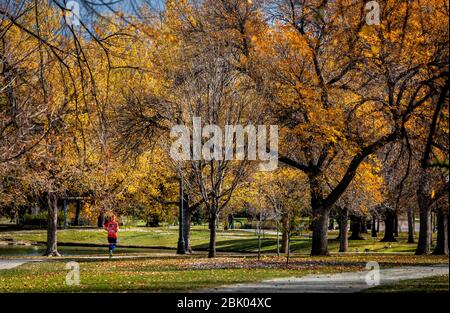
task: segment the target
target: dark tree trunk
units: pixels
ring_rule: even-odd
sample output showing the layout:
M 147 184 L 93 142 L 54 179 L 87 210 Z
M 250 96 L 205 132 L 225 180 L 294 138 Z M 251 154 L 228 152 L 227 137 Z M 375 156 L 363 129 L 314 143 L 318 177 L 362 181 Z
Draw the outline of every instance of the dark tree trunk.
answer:
M 414 218 L 414 214 L 412 210 L 413 209 L 408 209 L 407 213 L 408 227 L 408 238 L 407 243 L 414 243 L 414 231 L 415 225 Z
M 380 220 L 381 219 L 377 218 L 377 226 L 376 224 L 377 233 L 379 233 L 380 229 Z
M 432 227 L 432 233 L 436 232 L 437 228 L 436 227 L 436 215 L 433 211 L 432 209 L 431 213 Z
M 102 213 L 101 211 L 98 217 L 97 226 L 101 228 L 102 227 L 104 226 L 105 219 L 103 210 Z
M 430 211 L 431 226 L 430 243 L 430 250 L 433 243 L 433 235 L 435 231 L 434 220 L 434 214 L 432 208 Z
M 448 214 L 447 214 L 440 208 L 437 213 L 437 241 L 436 246 L 433 252 L 433 254 L 438 255 L 448 255 Z
M 341 209 L 339 221 L 340 235 L 339 241 L 340 239 L 340 245 L 339 252 L 347 252 L 348 250 L 348 209 L 345 207 Z
M 384 221 L 385 225 L 385 231 L 384 238 L 380 241 L 383 242 L 395 242 L 397 241 L 394 235 L 395 227 L 395 213 L 392 209 L 387 209 L 385 213 Z
M 328 215 L 329 211 L 323 208 L 324 207 L 321 207 L 313 209 L 313 221 L 312 225 L 313 229 L 312 246 L 311 255 L 328 255 Z
M 57 219 L 58 213 L 57 202 L 57 198 L 55 194 L 50 191 L 47 195 L 48 222 L 47 233 L 47 247 L 45 255 L 48 256 L 60 256 L 57 250 Z
M 209 219 L 209 223 L 210 237 L 209 243 L 208 258 L 214 258 L 216 255 L 216 234 L 217 230 L 216 226 L 217 222 L 217 215 L 215 214 L 211 214 Z
M 339 232 L 338 233 L 337 238 L 336 236 L 335 240 L 340 240 L 342 231 L 341 230 L 341 214 L 342 208 L 340 207 L 338 207 L 334 210 L 336 210 L 336 220 Z
M 329 223 L 328 230 L 334 230 L 335 216 L 335 210 L 331 210 L 329 216 Z
M 363 217 L 352 215 L 350 219 L 351 221 L 351 229 L 352 233 L 350 237 L 347 239 L 352 240 L 364 240 L 364 239 L 361 234 L 362 224 Z
M 288 217 L 286 213 L 283 213 L 281 218 L 282 230 L 281 249 L 281 253 L 282 253 L 286 254 L 288 251 L 288 244 L 289 240 L 288 231 L 289 231 L 288 226 L 289 228 L 288 221 Z
M 371 237 L 377 237 L 376 221 L 376 219 L 375 215 L 373 216 L 372 217 L 371 233 Z
M 397 237 L 399 236 L 399 225 L 398 216 L 397 212 L 395 212 L 394 219 L 394 236 Z
M 367 225 L 367 221 L 366 221 L 365 217 L 361 217 L 361 233 L 368 233 Z
M 75 226 L 79 226 L 80 224 L 81 205 L 81 200 L 76 200 L 76 207 L 74 223 L 73 225 Z
M 146 227 L 159 227 L 159 219 L 160 217 L 158 213 L 150 213 L 150 214 L 146 216 Z
M 431 235 L 432 230 L 431 219 L 431 209 L 430 204 L 429 197 L 426 193 L 425 187 L 420 183 L 417 193 L 418 202 L 419 208 L 420 228 L 419 235 L 418 244 L 415 255 L 423 255 L 430 254 L 431 250 Z
M 309 184 L 311 197 L 312 219 L 312 232 L 313 230 L 312 238 L 312 242 L 311 255 L 328 255 L 328 218 L 330 207 L 325 207 L 323 201 L 323 192 L 320 178 L 311 175 L 309 178 Z

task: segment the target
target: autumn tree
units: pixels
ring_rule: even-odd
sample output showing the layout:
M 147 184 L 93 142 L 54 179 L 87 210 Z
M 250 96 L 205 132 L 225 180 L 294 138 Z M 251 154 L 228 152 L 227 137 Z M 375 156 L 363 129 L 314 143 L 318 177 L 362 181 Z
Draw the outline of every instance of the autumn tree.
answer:
M 72 172 L 86 171 L 87 141 L 92 138 L 99 144 L 103 153 L 100 160 L 108 161 L 105 110 L 108 100 L 108 75 L 114 66 L 107 47 L 115 37 L 117 29 L 113 27 L 103 38 L 101 33 L 94 30 L 94 25 L 86 25 L 78 15 L 78 26 L 67 19 L 68 13 L 74 19 L 72 9 L 57 1 L 3 1 L 0 7 L 2 46 L 2 59 L 3 81 L 1 101 L 2 128 L 0 153 L 2 162 L 17 160 L 29 169 L 28 174 L 34 173 L 38 174 L 36 190 L 41 190 L 46 199 L 49 214 L 48 225 L 47 255 L 58 255 L 56 244 L 57 200 L 67 193 L 69 187 L 67 183 Z M 101 80 L 98 76 L 100 66 L 95 69 L 92 64 L 104 65 L 104 84 L 97 84 Z M 101 57 L 93 52 L 100 47 Z M 99 56 L 104 62 L 97 62 Z M 104 18 L 98 25 L 106 22 Z
M 272 209 L 277 223 L 277 227 L 281 229 L 282 233 L 281 244 L 281 252 L 287 254 L 289 251 L 289 242 L 293 232 L 299 224 L 300 217 L 306 218 L 310 215 L 309 196 L 306 191 L 306 177 L 300 179 L 293 169 L 283 167 L 273 172 L 265 173 L 261 173 L 255 178 L 257 182 L 261 181 L 261 186 L 257 197 L 261 197 L 265 200 L 264 203 Z
M 366 25 L 364 4 L 351 1 L 272 1 L 266 10 L 273 26 L 265 37 L 255 40 L 252 49 L 264 63 L 265 75 L 261 76 L 272 100 L 274 113 L 282 127 L 281 161 L 304 172 L 308 177 L 313 217 L 313 239 L 311 255 L 327 255 L 327 232 L 329 211 L 354 179 L 358 168 L 368 157 L 386 145 L 404 137 L 407 123 L 418 109 L 430 102 L 437 91 L 432 86 L 445 76 L 447 63 L 443 60 L 441 42 L 429 41 L 429 31 L 424 28 L 425 20 L 445 13 L 442 2 L 429 1 L 411 2 L 381 1 L 381 25 Z M 327 186 L 326 179 L 331 168 L 338 179 L 331 186 Z

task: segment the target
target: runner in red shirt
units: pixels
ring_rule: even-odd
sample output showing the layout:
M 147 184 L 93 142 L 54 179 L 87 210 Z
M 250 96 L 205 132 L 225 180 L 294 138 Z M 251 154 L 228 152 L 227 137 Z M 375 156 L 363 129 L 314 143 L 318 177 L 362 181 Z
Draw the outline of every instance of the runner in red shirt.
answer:
M 118 223 L 117 223 L 115 219 L 115 215 L 112 215 L 110 219 L 110 220 L 105 223 L 104 227 L 108 232 L 109 253 L 110 258 L 112 257 L 114 249 L 116 248 L 117 240 Z

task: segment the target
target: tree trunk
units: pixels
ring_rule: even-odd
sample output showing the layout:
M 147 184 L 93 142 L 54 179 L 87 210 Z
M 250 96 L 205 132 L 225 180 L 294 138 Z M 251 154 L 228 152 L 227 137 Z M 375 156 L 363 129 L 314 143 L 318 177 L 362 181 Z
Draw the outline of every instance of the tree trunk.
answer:
M 183 226 L 184 235 L 185 249 L 186 253 L 193 253 L 190 242 L 190 234 L 191 222 L 192 212 L 190 208 L 189 207 L 189 202 L 186 200 L 184 208 L 184 228 Z
M 368 233 L 367 225 L 367 221 L 366 221 L 365 217 L 361 217 L 360 219 L 361 227 L 361 231 L 362 235 L 364 233 Z
M 104 213 L 105 212 L 101 211 L 98 217 L 97 227 L 98 226 L 100 228 L 102 228 L 104 225 L 105 220 Z
M 372 238 L 373 237 L 377 237 L 376 221 L 376 218 L 374 214 L 372 217 L 371 233 Z
M 287 246 L 286 251 L 287 249 L 286 258 L 286 262 L 287 266 L 289 264 L 290 256 L 290 233 L 288 233 L 287 240 Z
M 407 213 L 408 227 L 408 238 L 407 243 L 414 243 L 414 230 L 415 226 L 414 217 L 414 211 L 413 213 L 412 209 L 408 209 Z
M 311 255 L 328 255 L 328 212 L 329 211 L 322 207 L 316 207 L 313 211 L 313 221 L 312 225 L 313 229 L 312 246 Z
M 399 235 L 399 225 L 398 216 L 397 212 L 395 212 L 394 219 L 394 237 L 398 237 Z
M 432 209 L 431 213 L 432 227 L 432 233 L 436 232 L 436 215 Z
M 447 214 L 440 208 L 437 213 L 437 243 L 435 248 L 433 252 L 433 254 L 438 255 L 448 255 L 448 214 Z
M 280 248 L 279 233 L 279 222 L 277 218 L 276 225 L 276 230 L 277 246 L 277 256 L 281 255 L 280 254 Z
M 420 226 L 418 244 L 415 255 L 423 255 L 431 253 L 431 233 L 432 229 L 431 222 L 431 209 L 430 204 L 429 197 L 426 193 L 425 187 L 421 183 L 418 189 L 417 194 L 419 209 Z
M 76 200 L 76 209 L 74 223 L 73 225 L 75 226 L 79 226 L 80 225 L 80 221 L 81 205 L 81 200 Z
M 335 240 L 340 240 L 342 234 L 341 227 L 341 221 L 342 215 L 341 217 L 342 212 L 342 208 L 340 207 L 336 207 L 336 209 L 335 209 L 337 213 L 336 218 L 336 220 L 339 232 L 338 233 L 337 238 L 336 236 Z
M 282 253 L 286 254 L 288 251 L 288 239 L 289 241 L 288 234 L 288 218 L 287 214 L 283 213 L 282 215 L 281 222 L 282 226 L 281 253 Z
M 331 212 L 330 210 L 329 219 L 329 223 L 328 230 L 334 230 L 335 215 L 335 211 L 333 209 Z
M 397 241 L 394 235 L 395 227 L 395 213 L 392 209 L 387 209 L 385 213 L 384 224 L 385 222 L 385 231 L 384 238 L 380 241 L 383 242 L 395 242 Z
M 57 201 L 57 197 L 53 192 L 49 192 L 47 195 L 48 220 L 47 235 L 47 247 L 46 251 L 45 256 L 60 256 L 57 250 L 57 220 L 58 214 Z
M 328 217 L 331 207 L 325 207 L 323 202 L 323 198 L 322 181 L 321 177 L 312 175 L 308 177 L 309 181 L 309 186 L 311 198 L 312 219 L 312 242 L 311 255 L 329 255 L 328 250 Z
M 360 216 L 358 216 L 352 215 L 350 219 L 351 221 L 351 229 L 352 233 L 350 237 L 347 239 L 352 240 L 364 240 L 364 239 L 361 234 L 362 226 L 362 222 L 363 218 Z
M 339 219 L 340 237 L 340 245 L 339 252 L 347 252 L 348 250 L 348 210 L 345 206 L 341 211 Z
M 209 220 L 210 238 L 209 243 L 208 258 L 214 258 L 216 255 L 216 231 L 217 231 L 216 227 L 217 221 L 217 215 L 215 214 L 211 214 Z

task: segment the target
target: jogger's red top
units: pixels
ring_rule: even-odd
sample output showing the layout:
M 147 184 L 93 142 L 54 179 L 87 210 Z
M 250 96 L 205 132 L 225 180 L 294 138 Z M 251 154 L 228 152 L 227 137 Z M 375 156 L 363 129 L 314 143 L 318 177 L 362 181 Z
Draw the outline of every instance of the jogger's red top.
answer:
M 118 224 L 116 221 L 108 221 L 104 226 L 105 228 L 108 232 L 108 237 L 111 238 L 117 238 Z

